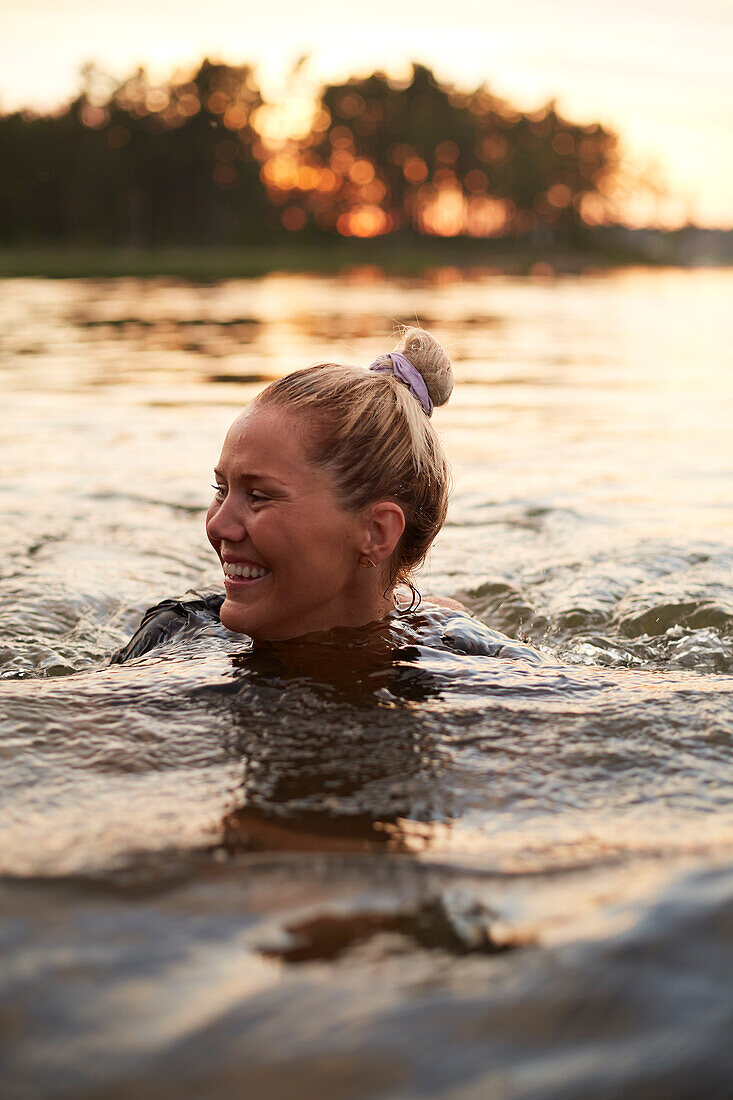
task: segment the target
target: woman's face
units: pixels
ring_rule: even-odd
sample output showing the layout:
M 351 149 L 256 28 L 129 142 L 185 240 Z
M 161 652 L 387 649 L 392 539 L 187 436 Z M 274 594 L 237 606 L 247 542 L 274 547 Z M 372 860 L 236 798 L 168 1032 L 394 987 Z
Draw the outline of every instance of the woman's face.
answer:
M 248 408 L 233 424 L 226 437 L 215 475 L 217 490 L 206 519 L 207 534 L 223 565 L 226 597 L 220 612 L 225 627 L 260 640 L 277 640 L 344 625 L 361 625 L 360 612 L 365 570 L 359 566 L 368 526 L 362 513 L 346 511 L 339 505 L 327 474 L 310 463 L 304 450 L 301 428 L 295 416 L 280 408 L 265 405 Z

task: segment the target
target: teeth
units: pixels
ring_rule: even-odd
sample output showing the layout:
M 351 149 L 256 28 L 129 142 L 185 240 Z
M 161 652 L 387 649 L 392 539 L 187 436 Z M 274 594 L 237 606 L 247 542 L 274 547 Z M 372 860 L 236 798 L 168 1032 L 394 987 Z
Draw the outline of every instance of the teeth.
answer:
M 231 577 L 241 577 L 245 579 L 254 579 L 265 576 L 268 570 L 263 567 L 255 566 L 250 566 L 243 564 L 224 562 L 223 567 L 224 574 Z

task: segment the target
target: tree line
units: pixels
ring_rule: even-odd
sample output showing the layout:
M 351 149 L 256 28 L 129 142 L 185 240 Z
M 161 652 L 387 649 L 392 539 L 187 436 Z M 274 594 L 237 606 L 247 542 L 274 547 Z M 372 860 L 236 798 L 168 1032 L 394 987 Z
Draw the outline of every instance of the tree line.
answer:
M 468 92 L 438 81 L 429 68 L 414 63 L 410 77 L 398 82 L 382 72 L 325 86 L 314 100 L 305 126 L 272 128 L 272 107 L 265 103 L 253 67 L 217 64 L 205 60 L 194 75 L 154 84 L 142 69 L 119 83 L 92 66 L 86 67 L 82 94 L 53 114 L 12 113 L 0 116 L 0 243 L 11 245 L 45 243 L 116 246 L 237 245 L 296 235 L 376 236 L 401 230 L 432 236 L 519 237 L 547 230 L 568 238 L 605 218 L 605 194 L 620 169 L 618 137 L 600 124 L 580 125 L 560 116 L 553 102 L 534 112 L 522 112 L 483 86 Z

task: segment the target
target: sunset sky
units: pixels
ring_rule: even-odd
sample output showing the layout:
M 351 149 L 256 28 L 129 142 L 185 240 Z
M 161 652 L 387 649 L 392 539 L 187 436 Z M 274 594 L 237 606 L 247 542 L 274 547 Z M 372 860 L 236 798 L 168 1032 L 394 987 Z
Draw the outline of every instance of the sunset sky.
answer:
M 80 66 L 92 59 L 120 78 L 142 63 L 156 77 L 196 63 L 205 55 L 232 63 L 254 62 L 266 92 L 276 96 L 292 63 L 305 52 L 311 56 L 307 71 L 313 80 L 340 78 L 381 69 L 400 74 L 411 59 L 430 65 L 441 79 L 469 88 L 483 82 L 522 108 L 533 108 L 555 96 L 559 110 L 577 122 L 600 121 L 619 132 L 629 158 L 645 172 L 652 169 L 666 182 L 671 198 L 657 213 L 670 225 L 690 218 L 702 225 L 732 228 L 733 220 L 733 1 L 725 0 L 552 0 L 453 0 L 449 3 L 375 0 L 364 6 L 326 0 L 281 0 L 277 3 L 225 0 L 204 6 L 199 0 L 131 0 L 112 7 L 95 0 L 0 0 L 0 109 L 54 107 L 78 91 Z M 647 208 L 630 209 L 630 217 L 646 220 Z

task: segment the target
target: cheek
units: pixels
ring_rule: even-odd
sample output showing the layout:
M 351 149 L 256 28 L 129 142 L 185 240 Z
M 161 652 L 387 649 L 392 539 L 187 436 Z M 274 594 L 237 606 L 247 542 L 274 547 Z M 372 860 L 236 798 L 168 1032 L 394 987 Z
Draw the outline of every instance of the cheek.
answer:
M 340 522 L 340 517 L 336 517 L 332 523 L 323 526 L 312 534 L 312 540 L 309 540 L 309 558 L 315 572 L 322 576 L 334 578 L 350 572 L 358 556 L 356 549 L 357 540 L 350 525 Z
M 214 533 L 211 527 L 211 525 L 218 511 L 218 507 L 216 503 L 212 503 L 207 512 L 205 523 L 206 534 L 209 541 L 214 548 L 218 548 L 221 541 Z

